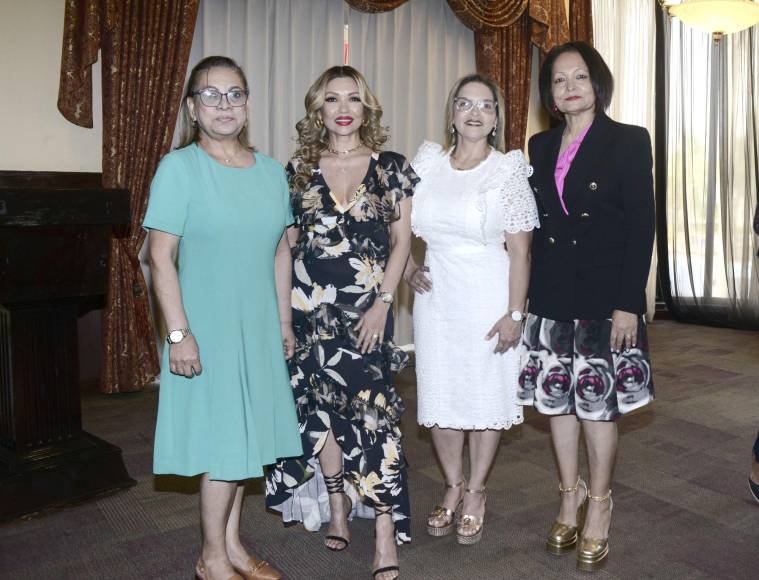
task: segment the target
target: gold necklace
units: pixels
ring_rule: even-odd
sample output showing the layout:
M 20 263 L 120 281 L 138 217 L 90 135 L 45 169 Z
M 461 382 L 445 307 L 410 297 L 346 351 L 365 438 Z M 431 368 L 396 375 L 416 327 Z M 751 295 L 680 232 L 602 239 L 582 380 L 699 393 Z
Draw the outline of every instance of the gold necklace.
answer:
M 364 145 L 361 141 L 357 146 L 346 150 L 336 150 L 328 146 L 327 151 L 335 156 L 346 155 L 355 151 L 362 147 Z
M 199 144 L 206 152 L 210 157 L 221 163 L 222 162 L 228 166 L 239 154 L 245 147 L 239 147 L 231 156 L 227 158 L 209 150 L 205 145 Z

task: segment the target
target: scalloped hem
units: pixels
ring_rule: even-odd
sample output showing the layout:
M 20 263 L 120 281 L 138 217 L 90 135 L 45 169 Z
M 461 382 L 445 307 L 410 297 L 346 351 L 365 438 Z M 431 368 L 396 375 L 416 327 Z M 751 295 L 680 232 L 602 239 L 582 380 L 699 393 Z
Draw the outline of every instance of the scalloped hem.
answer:
M 428 428 L 437 427 L 443 429 L 451 429 L 467 431 L 494 430 L 507 430 L 514 426 L 524 423 L 524 418 L 520 418 L 512 421 L 501 422 L 484 425 L 469 425 L 463 426 L 459 424 L 443 424 L 439 422 L 418 422 L 419 425 Z

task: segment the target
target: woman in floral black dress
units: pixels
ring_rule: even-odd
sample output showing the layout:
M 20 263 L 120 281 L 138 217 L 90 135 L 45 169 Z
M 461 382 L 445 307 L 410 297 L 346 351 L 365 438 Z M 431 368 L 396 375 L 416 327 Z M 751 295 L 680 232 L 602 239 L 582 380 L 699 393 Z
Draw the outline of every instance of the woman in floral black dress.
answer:
M 267 480 L 267 505 L 282 512 L 285 521 L 301 520 L 308 529 L 318 529 L 322 521 L 331 521 L 325 545 L 335 552 L 346 548 L 350 540 L 346 521 L 355 499 L 358 515 L 376 513 L 375 577 L 386 580 L 398 577 L 395 543 L 410 542 L 409 504 L 399 422 L 404 407 L 393 387 L 394 375 L 407 363 L 407 356 L 393 342 L 392 300 L 410 250 L 410 199 L 418 179 L 403 155 L 378 151 L 388 137 L 379 123 L 382 111 L 361 73 L 350 67 L 333 67 L 320 76 L 306 95 L 306 116 L 297 125 L 300 147 L 287 167 L 295 224 L 292 229 L 293 255 L 292 321 L 296 337 L 296 354 L 291 360 L 291 378 L 301 430 L 304 456 L 279 463 Z

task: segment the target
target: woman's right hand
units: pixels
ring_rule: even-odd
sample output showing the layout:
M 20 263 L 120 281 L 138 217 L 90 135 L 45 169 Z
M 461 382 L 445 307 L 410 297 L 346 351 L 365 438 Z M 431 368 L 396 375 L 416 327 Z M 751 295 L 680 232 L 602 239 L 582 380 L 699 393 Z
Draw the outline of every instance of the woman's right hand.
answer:
M 169 365 L 170 371 L 174 374 L 185 376 L 187 378 L 191 378 L 202 373 L 202 366 L 200 360 L 198 346 L 194 336 L 191 334 L 184 338 L 180 343 L 169 344 Z
M 423 265 L 415 268 L 412 268 L 405 272 L 404 278 L 409 285 L 418 293 L 424 293 L 430 291 L 432 288 L 432 284 L 431 280 L 427 274 L 429 272 L 429 268 Z

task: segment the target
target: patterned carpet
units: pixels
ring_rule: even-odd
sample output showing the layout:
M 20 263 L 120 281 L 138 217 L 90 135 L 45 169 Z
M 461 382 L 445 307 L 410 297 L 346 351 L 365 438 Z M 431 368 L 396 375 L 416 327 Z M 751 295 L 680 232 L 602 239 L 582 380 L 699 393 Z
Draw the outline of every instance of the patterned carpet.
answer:
M 746 485 L 751 447 L 759 425 L 759 334 L 659 321 L 649 326 L 658 399 L 654 405 L 620 421 L 621 439 L 614 488 L 615 508 L 611 533 L 611 555 L 606 569 L 594 575 L 599 578 L 736 579 L 759 577 L 759 506 L 751 499 Z M 0 578 L 190 579 L 199 548 L 197 481 L 151 476 L 151 453 L 157 393 L 153 388 L 140 393 L 114 396 L 86 395 L 83 410 L 86 429 L 122 447 L 130 474 L 140 482 L 130 490 L 38 518 L 0 526 Z M 575 569 L 573 554 L 559 559 L 544 552 L 544 534 L 557 509 L 558 496 L 546 420 L 529 410 L 526 423 L 505 433 L 489 485 L 484 540 L 472 547 L 457 546 L 454 537 L 430 538 L 424 530 L 424 514 L 441 498 L 443 487 L 426 431 L 415 425 L 415 392 L 412 368 L 402 375 L 399 387 L 408 407 L 404 421 L 409 462 L 414 541 L 400 550 L 402 579 L 513 579 L 589 578 Z M 252 484 L 244 509 L 243 530 L 252 550 L 277 564 L 289 580 L 370 578 L 373 523 L 363 520 L 352 523 L 353 542 L 347 551 L 335 555 L 322 547 L 323 533 L 308 533 L 300 527 L 284 528 L 277 516 L 264 512 L 260 482 Z

